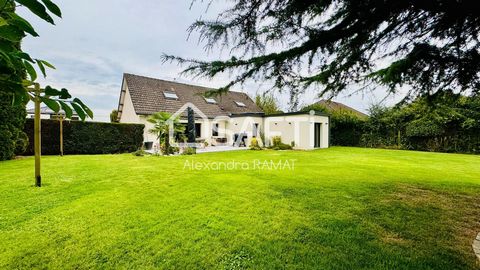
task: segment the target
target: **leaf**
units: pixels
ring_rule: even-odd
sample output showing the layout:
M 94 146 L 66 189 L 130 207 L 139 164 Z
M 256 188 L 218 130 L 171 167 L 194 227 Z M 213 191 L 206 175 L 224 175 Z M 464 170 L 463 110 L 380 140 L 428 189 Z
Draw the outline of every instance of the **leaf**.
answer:
M 23 61 L 23 63 L 28 74 L 29 74 L 30 78 L 30 79 L 32 82 L 36 80 L 37 78 L 37 74 L 33 66 L 27 61 Z
M 7 21 L 3 18 L 0 17 L 0 26 L 8 25 Z M 1 6 L 1 2 L 0 4 Z
M 26 60 L 32 63 L 36 63 L 35 62 L 27 53 L 19 51 L 20 52 L 16 52 L 14 55 L 19 58 Z
M 73 112 L 69 105 L 67 104 L 66 103 L 62 101 L 57 101 L 60 103 L 61 107 L 65 112 L 66 118 L 72 119 L 71 118 L 73 114 Z
M 72 97 L 69 93 L 67 89 L 63 88 L 61 89 L 60 98 L 63 99 L 68 99 Z
M 41 101 L 45 104 L 51 109 L 55 112 L 58 112 L 60 110 L 60 106 L 57 101 L 50 99 L 47 97 L 40 97 Z
M 46 77 L 46 71 L 44 66 L 42 62 L 42 61 L 37 60 L 37 64 L 42 73 L 44 77 L 45 79 Z
M 80 99 L 76 98 L 75 99 L 74 97 L 73 102 L 75 102 L 81 105 L 81 106 L 85 111 L 92 120 L 93 118 L 93 113 L 89 108 L 89 107 L 84 104 Z
M 15 67 L 12 62 L 12 59 L 11 59 L 9 54 L 6 53 L 1 50 L 0 51 L 0 58 L 5 62 L 0 64 L 5 67 L 2 67 L 2 68 L 6 67 L 14 69 Z
M 38 1 L 36 0 L 14 0 L 17 2 L 22 5 L 26 7 L 33 13 L 42 19 L 52 24 L 55 24 L 53 19 L 47 12 L 45 6 Z
M 1 38 L 14 42 L 18 42 L 25 36 L 24 32 L 20 30 L 16 27 L 11 25 L 6 25 L 4 26 L 0 26 L 0 38 Z
M 50 12 L 51 12 L 57 16 L 61 18 L 62 16 L 61 10 L 60 9 L 56 4 L 49 0 L 42 0 L 42 1 Z
M 22 84 L 24 87 L 28 87 L 33 85 L 34 83 L 32 81 L 24 79 L 23 81 L 22 79 Z
M 46 96 L 58 96 L 62 93 L 59 90 L 55 89 L 50 86 L 46 86 L 45 88 L 45 92 L 44 92 Z
M 35 37 L 37 37 L 39 36 L 37 32 L 36 32 L 31 24 L 23 18 L 14 13 L 11 13 L 9 14 L 12 19 L 10 20 L 9 24 L 17 26 L 20 29 L 30 34 Z
M 55 66 L 54 66 L 48 62 L 44 60 L 35 59 L 38 61 L 41 61 L 43 64 L 51 69 L 56 69 Z
M 9 86 L 14 90 L 14 96 L 12 102 L 12 104 L 16 106 L 17 105 L 25 104 L 29 101 L 29 97 L 30 97 L 27 92 L 23 86 L 23 85 L 15 83 Z
M 76 112 L 82 120 L 82 121 L 85 120 L 86 115 L 85 114 L 85 113 L 81 107 L 81 106 L 73 102 L 71 104 L 73 108 L 74 108 Z

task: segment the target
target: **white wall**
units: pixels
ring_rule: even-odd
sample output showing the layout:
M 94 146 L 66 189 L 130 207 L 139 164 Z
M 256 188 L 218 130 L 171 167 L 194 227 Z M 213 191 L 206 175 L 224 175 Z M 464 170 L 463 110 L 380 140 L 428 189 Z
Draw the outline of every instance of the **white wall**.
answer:
M 123 102 L 123 107 L 122 112 L 120 118 L 120 122 L 123 123 L 141 123 L 139 116 L 136 114 L 130 94 L 128 88 L 126 84 L 124 84 L 125 90 L 126 90 L 125 95 Z
M 321 123 L 321 141 L 320 148 L 327 148 L 329 143 L 329 133 L 328 126 L 329 119 L 327 116 L 323 116 L 304 114 L 300 114 L 298 115 L 290 115 L 265 117 L 265 137 L 271 142 L 272 138 L 279 135 L 282 139 L 282 142 L 286 144 L 291 144 L 293 141 L 295 145 L 295 149 L 314 149 L 314 123 Z
M 230 118 L 229 122 L 228 122 L 227 126 L 230 132 L 227 135 L 228 144 L 233 145 L 234 134 L 239 133 L 246 133 L 247 137 L 246 146 L 250 145 L 253 133 L 253 125 L 258 123 L 258 131 L 257 138 L 261 144 L 260 132 L 264 132 L 264 121 L 263 117 L 253 116 L 246 116 L 244 117 L 236 117 Z

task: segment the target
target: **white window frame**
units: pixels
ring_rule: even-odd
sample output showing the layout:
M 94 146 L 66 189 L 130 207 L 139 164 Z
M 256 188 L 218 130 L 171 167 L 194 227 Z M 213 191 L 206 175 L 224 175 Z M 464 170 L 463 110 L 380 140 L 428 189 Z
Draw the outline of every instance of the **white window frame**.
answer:
M 170 92 L 164 91 L 163 93 L 165 98 L 168 99 L 174 100 L 178 100 L 179 99 L 177 94 L 174 92 Z
M 205 101 L 209 104 L 217 104 L 217 101 L 213 98 L 204 97 Z
M 246 104 L 242 102 L 236 101 L 234 101 L 237 106 L 242 107 L 246 107 Z

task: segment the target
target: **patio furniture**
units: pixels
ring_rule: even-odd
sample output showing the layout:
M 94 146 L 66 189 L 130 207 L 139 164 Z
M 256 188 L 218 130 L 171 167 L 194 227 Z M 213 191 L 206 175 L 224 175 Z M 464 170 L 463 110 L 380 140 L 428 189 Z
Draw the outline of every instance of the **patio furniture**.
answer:
M 246 147 L 246 143 L 247 135 L 246 133 L 235 133 L 234 135 L 234 139 L 233 146 L 240 147 Z
M 144 146 L 145 150 L 151 150 L 153 146 L 153 142 L 149 141 L 145 142 L 144 141 Z
M 227 138 L 214 138 L 215 141 L 217 145 L 225 145 L 227 142 Z

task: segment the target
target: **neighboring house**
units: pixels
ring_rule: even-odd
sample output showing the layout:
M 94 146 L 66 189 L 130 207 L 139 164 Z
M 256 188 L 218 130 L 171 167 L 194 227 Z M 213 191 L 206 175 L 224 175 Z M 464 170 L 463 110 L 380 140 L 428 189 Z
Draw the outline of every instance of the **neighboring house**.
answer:
M 368 115 L 357 110 L 344 104 L 338 102 L 327 100 L 321 100 L 315 103 L 316 104 L 320 105 L 326 108 L 328 112 L 342 112 L 340 111 L 350 112 L 357 116 L 361 118 L 366 118 L 369 116 Z
M 158 143 L 155 135 L 148 131 L 154 126 L 147 121 L 148 116 L 158 112 L 180 113 L 180 123 L 187 123 L 185 108 L 185 104 L 191 104 L 201 113 L 196 113 L 196 135 L 199 142 L 206 142 L 210 145 L 238 145 L 235 139 L 239 137 L 243 138 L 247 147 L 251 140 L 254 136 L 259 139 L 264 138 L 268 142 L 275 136 L 281 136 L 283 143 L 289 144 L 294 143 L 296 149 L 328 148 L 329 144 L 329 115 L 317 112 L 308 113 L 303 112 L 287 113 L 265 116 L 263 112 L 246 93 L 231 91 L 213 98 L 205 98 L 202 94 L 213 89 L 204 87 L 128 74 L 124 74 L 118 106 L 118 120 L 122 123 L 138 123 L 145 124 L 144 141 Z
M 53 119 L 55 120 L 59 118 L 59 116 L 65 117 L 65 112 L 62 110 L 58 111 L 60 112 L 55 112 L 49 108 L 47 107 L 41 107 L 40 110 L 40 114 L 41 119 Z M 27 114 L 30 118 L 34 118 L 35 112 L 36 111 L 32 108 L 27 110 Z M 73 113 L 71 119 L 69 120 L 79 120 L 79 116 L 75 113 Z

